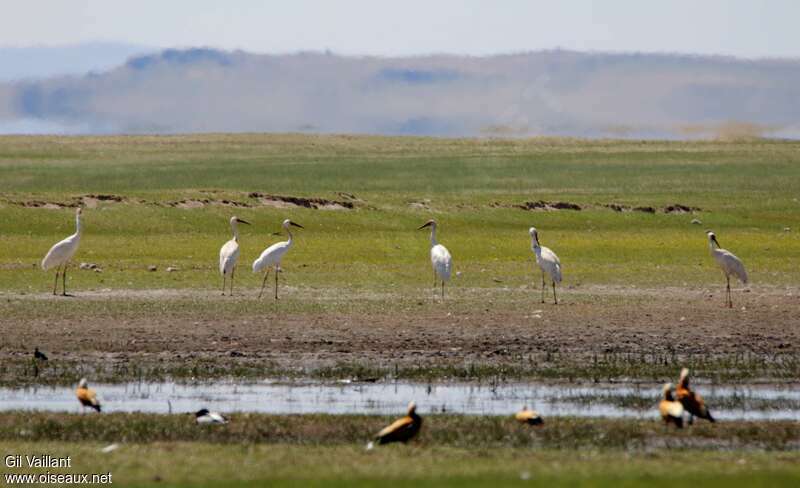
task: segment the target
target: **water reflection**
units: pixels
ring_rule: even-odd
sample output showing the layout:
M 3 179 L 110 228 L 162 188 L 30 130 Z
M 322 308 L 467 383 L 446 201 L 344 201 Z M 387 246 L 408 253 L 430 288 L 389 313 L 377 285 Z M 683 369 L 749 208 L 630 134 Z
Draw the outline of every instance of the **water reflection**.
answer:
M 445 412 L 484 415 L 507 415 L 526 404 L 548 416 L 610 417 L 653 418 L 657 416 L 655 408 L 661 392 L 658 384 L 635 385 L 601 384 L 572 385 L 527 383 L 482 384 L 478 383 L 419 383 L 397 382 L 359 383 L 335 383 L 262 381 L 248 383 L 224 382 L 181 384 L 169 382 L 157 383 L 92 384 L 99 394 L 106 412 L 146 412 L 161 413 L 194 411 L 203 406 L 225 412 L 369 414 L 395 414 L 404 410 L 409 400 L 416 399 L 422 413 Z M 785 385 L 702 385 L 698 387 L 717 418 L 724 419 L 800 419 L 800 389 L 797 384 Z M 80 410 L 71 387 L 34 387 L 20 389 L 0 388 L 0 410 L 35 410 L 75 412 Z

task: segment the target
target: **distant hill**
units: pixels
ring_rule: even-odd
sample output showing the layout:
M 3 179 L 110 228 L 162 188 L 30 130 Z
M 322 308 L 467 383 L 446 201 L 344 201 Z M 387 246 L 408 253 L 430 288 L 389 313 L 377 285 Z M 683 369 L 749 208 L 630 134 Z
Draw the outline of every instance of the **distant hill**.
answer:
M 558 50 L 486 57 L 435 56 L 408 58 L 344 57 L 326 53 L 301 53 L 289 55 L 266 55 L 199 48 L 161 52 L 131 57 L 123 64 L 104 72 L 0 84 L 0 132 L 149 133 L 201 132 L 322 132 L 456 136 L 505 136 L 560 135 L 596 137 L 757 137 L 761 136 L 798 137 L 800 129 L 800 60 L 753 60 L 679 55 L 582 53 Z
M 99 72 L 109 70 L 119 65 L 132 56 L 156 50 L 145 46 L 122 43 L 103 42 L 94 42 L 65 46 L 0 47 L 0 82 L 42 78 L 64 75 L 82 75 L 92 71 Z

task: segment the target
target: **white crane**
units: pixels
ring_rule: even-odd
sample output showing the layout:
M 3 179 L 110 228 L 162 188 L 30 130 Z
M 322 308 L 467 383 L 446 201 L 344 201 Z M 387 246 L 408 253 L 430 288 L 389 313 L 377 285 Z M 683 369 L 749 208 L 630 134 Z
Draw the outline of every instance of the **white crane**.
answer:
M 556 291 L 556 283 L 560 283 L 562 279 L 561 265 L 558 257 L 551 249 L 541 246 L 538 239 L 538 232 L 536 228 L 532 227 L 528 230 L 532 241 L 531 246 L 536 258 L 536 262 L 542 272 L 542 292 L 541 303 L 545 302 L 545 272 L 550 276 L 552 283 L 554 298 L 554 304 L 557 304 Z
M 733 306 L 731 297 L 730 282 L 730 276 L 734 275 L 744 284 L 748 284 L 748 277 L 742 261 L 736 256 L 730 252 L 720 247 L 715 235 L 712 231 L 708 231 L 707 234 L 711 253 L 715 260 L 725 275 L 727 283 L 727 293 L 726 304 L 730 309 Z
M 278 274 L 281 268 L 281 259 L 287 253 L 293 242 L 290 226 L 294 226 L 300 228 L 305 228 L 299 224 L 293 222 L 289 219 L 285 219 L 282 224 L 282 228 L 287 231 L 289 237 L 288 241 L 275 243 L 262 252 L 258 259 L 253 262 L 252 268 L 254 272 L 266 271 L 259 296 L 261 299 L 270 270 L 269 266 L 274 265 L 275 273 L 275 299 L 278 300 Z
M 53 294 L 57 295 L 57 284 L 60 269 L 63 265 L 62 282 L 63 280 L 63 296 L 68 296 L 66 292 L 66 274 L 68 263 L 78 249 L 81 233 L 81 216 L 82 210 L 79 206 L 76 211 L 76 232 L 72 235 L 66 238 L 52 246 L 42 261 L 41 264 L 42 269 L 46 271 L 56 267 L 56 273 Z
M 430 252 L 430 257 L 434 275 L 434 280 L 433 287 L 435 291 L 438 281 L 441 280 L 441 297 L 444 298 L 444 290 L 445 282 L 450 280 L 452 269 L 452 257 L 448 250 L 442 245 L 437 243 L 436 234 L 437 224 L 435 220 L 430 220 L 417 229 L 421 230 L 427 227 L 431 227 L 431 232 L 430 241 L 431 245 Z
M 221 247 L 219 257 L 219 270 L 223 277 L 222 296 L 225 292 L 226 277 L 230 274 L 230 295 L 233 296 L 233 287 L 235 268 L 239 254 L 239 243 L 238 245 L 239 235 L 237 225 L 239 223 L 250 225 L 250 223 L 246 221 L 233 216 L 230 221 L 233 237 Z

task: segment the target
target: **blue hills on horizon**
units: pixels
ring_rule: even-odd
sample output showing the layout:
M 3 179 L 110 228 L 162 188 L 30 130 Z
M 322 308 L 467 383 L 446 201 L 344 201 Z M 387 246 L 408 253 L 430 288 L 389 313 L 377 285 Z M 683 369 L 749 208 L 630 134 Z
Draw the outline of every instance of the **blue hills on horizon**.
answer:
M 34 133 L 316 132 L 448 136 L 515 136 L 554 135 L 589 137 L 702 137 L 726 131 L 755 136 L 796 137 L 800 132 L 800 60 L 748 60 L 726 57 L 631 53 L 586 53 L 558 50 L 479 57 L 437 55 L 401 58 L 349 57 L 320 52 L 274 55 L 201 48 L 142 51 L 132 46 L 120 47 L 132 51 L 104 69 L 0 82 L 0 133 L 25 132 Z

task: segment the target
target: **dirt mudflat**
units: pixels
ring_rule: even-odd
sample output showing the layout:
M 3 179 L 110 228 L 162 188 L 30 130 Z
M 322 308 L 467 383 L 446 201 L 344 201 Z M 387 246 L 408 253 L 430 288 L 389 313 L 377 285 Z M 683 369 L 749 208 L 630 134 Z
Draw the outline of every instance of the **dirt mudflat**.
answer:
M 361 312 L 281 312 L 280 306 L 265 300 L 239 314 L 207 307 L 203 311 L 179 310 L 115 313 L 106 309 L 79 318 L 71 314 L 19 318 L 21 308 L 43 300 L 103 300 L 98 291 L 71 299 L 45 296 L 5 296 L 5 306 L 13 310 L 0 317 L 4 338 L 0 347 L 0 359 L 17 361 L 29 357 L 35 346 L 50 354 L 50 363 L 63 359 L 93 368 L 133 363 L 171 368 L 199 360 L 214 363 L 220 375 L 242 366 L 269 364 L 271 371 L 304 372 L 347 365 L 387 369 L 431 367 L 550 368 L 557 377 L 559 368 L 590 368 L 600 362 L 626 361 L 656 368 L 693 360 L 710 367 L 760 367 L 762 376 L 788 378 L 800 365 L 800 290 L 778 288 L 737 294 L 734 309 L 724 308 L 722 295 L 704 290 L 628 290 L 599 287 L 583 291 L 579 299 L 563 292 L 559 306 L 532 299 L 512 306 L 488 296 L 465 307 L 464 303 L 420 301 L 404 308 Z M 115 299 L 125 295 L 132 301 L 173 300 L 181 296 L 211 292 L 133 292 L 114 292 Z M 565 378 L 580 373 L 564 370 Z M 254 300 L 246 296 L 234 300 Z

